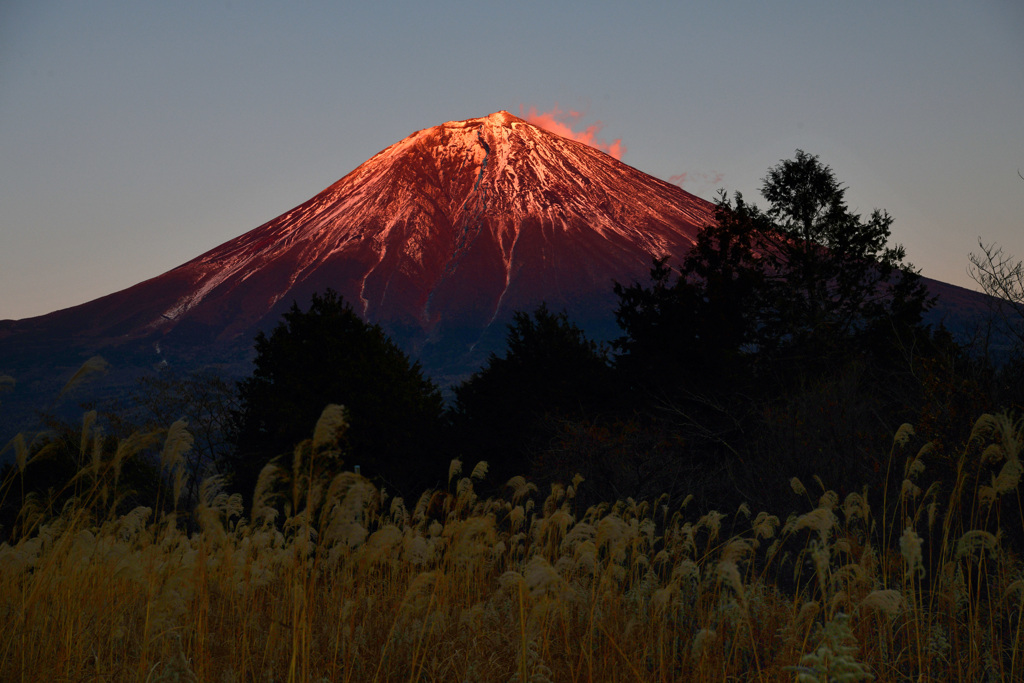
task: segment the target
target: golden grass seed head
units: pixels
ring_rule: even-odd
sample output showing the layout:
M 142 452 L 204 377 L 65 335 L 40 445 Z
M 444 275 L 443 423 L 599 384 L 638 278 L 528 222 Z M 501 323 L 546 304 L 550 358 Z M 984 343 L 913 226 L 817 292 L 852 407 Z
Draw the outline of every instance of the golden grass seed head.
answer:
M 90 358 L 77 370 L 60 391 L 59 396 L 62 398 L 76 387 L 97 375 L 104 374 L 109 370 L 110 364 L 99 355 Z
M 115 482 L 119 479 L 122 466 L 126 460 L 136 455 L 143 450 L 149 447 L 157 440 L 158 436 L 157 432 L 134 432 L 126 438 L 119 440 L 112 462 L 113 471 L 114 471 Z
M 673 606 L 680 591 L 674 586 L 670 585 L 665 587 L 659 588 L 654 591 L 651 598 L 651 605 L 657 615 L 663 615 Z
M 972 428 L 969 438 L 969 442 L 981 440 L 999 431 L 1001 425 L 999 420 L 994 415 L 986 413 L 979 417 Z
M 680 587 L 692 588 L 699 584 L 700 580 L 700 569 L 696 563 L 690 559 L 684 559 L 673 568 L 670 580 L 670 584 Z
M 922 494 L 922 489 L 909 479 L 904 479 L 901 485 L 900 496 L 900 500 L 904 501 L 908 499 L 915 500 Z
M 906 468 L 905 477 L 917 477 L 924 473 L 926 466 L 922 457 L 916 457 L 911 460 Z
M 405 536 L 399 528 L 389 524 L 370 534 L 366 542 L 371 561 L 382 561 L 398 555 L 399 549 L 403 544 Z
M 614 556 L 625 555 L 624 545 L 629 536 L 629 527 L 622 519 L 616 516 L 608 516 L 601 519 L 597 525 L 596 544 L 598 548 L 607 548 Z
M 997 463 L 1003 460 L 1005 456 L 1004 450 L 1001 444 L 995 443 L 989 445 L 981 452 L 980 461 L 982 464 Z
M 720 561 L 726 563 L 731 563 L 736 564 L 754 553 L 753 540 L 745 538 L 735 538 L 726 543 L 721 553 Z
M 922 549 L 923 541 L 917 534 L 912 527 L 908 526 L 900 537 L 900 547 L 901 553 L 907 566 L 906 571 L 907 575 L 915 573 L 919 576 L 923 576 L 925 572 Z
M 389 511 L 390 518 L 397 525 L 404 527 L 408 525 L 409 515 L 404 503 L 404 498 L 397 496 L 391 500 Z
M 566 535 L 567 531 L 574 523 L 574 518 L 565 509 L 557 509 L 541 521 L 540 529 L 540 533 L 543 538 L 552 540 L 556 543 L 561 543 L 561 541 Z
M 906 609 L 906 602 L 899 591 L 892 589 L 880 589 L 869 592 L 861 601 L 858 606 L 858 610 L 869 610 L 883 612 L 889 619 L 894 618 Z
M 913 425 L 909 423 L 903 423 L 898 429 L 894 438 L 894 446 L 899 447 L 905 446 L 915 434 L 915 431 Z
M 752 525 L 752 529 L 756 539 L 772 539 L 780 524 L 778 516 L 770 515 L 766 511 L 762 511 L 757 514 Z
M 817 683 L 821 681 L 834 681 L 846 683 L 854 683 L 858 681 L 873 680 L 874 676 L 867 670 L 866 666 L 854 658 L 858 650 L 856 638 L 849 624 L 849 616 L 839 612 L 824 626 L 822 643 L 815 652 L 802 655 L 799 667 L 792 667 L 798 671 L 797 679 L 798 683 Z
M 735 562 L 727 561 L 723 561 L 718 564 L 717 571 L 719 581 L 729 586 L 740 600 L 744 604 L 746 599 L 745 589 L 741 579 L 739 571 Z
M 691 655 L 693 659 L 698 661 L 702 660 L 706 653 L 710 651 L 717 641 L 717 635 L 715 630 L 710 628 L 701 628 L 695 633 L 691 647 Z
M 313 446 L 314 450 L 335 446 L 340 437 L 348 427 L 347 412 L 343 405 L 330 404 L 325 407 L 317 421 L 314 431 L 313 440 Z
M 461 474 L 462 468 L 462 464 L 461 460 L 457 458 L 454 458 L 450 461 L 447 480 L 449 485 L 450 485 L 453 479 Z
M 489 468 L 488 461 L 481 460 L 474 467 L 470 476 L 472 480 L 480 481 L 486 478 Z
M 515 475 L 506 482 L 506 487 L 512 489 L 512 503 L 518 503 L 532 492 L 536 492 L 536 486 L 531 483 L 528 483 L 524 477 L 520 475 Z
M 160 468 L 166 472 L 178 467 L 182 464 L 185 455 L 193 446 L 195 440 L 187 428 L 188 424 L 186 420 L 178 419 L 168 429 L 160 459 Z
M 703 527 L 708 530 L 709 541 L 717 538 L 721 529 L 721 523 L 725 516 L 723 513 L 712 510 L 699 518 L 695 526 L 695 532 Z
M 472 480 L 468 477 L 464 477 L 459 479 L 456 485 L 456 497 L 461 503 L 465 504 L 472 495 L 473 497 L 473 487 Z
M 846 498 L 843 503 L 843 511 L 846 522 L 849 523 L 856 518 L 866 522 L 870 514 L 870 509 L 865 495 L 857 492 L 851 492 Z
M 794 476 L 790 480 L 790 486 L 793 491 L 796 495 L 801 496 L 807 494 L 806 489 L 800 479 Z
M 830 508 L 817 508 L 800 516 L 795 519 L 794 530 L 809 529 L 815 531 L 825 540 L 837 523 L 837 518 Z
M 839 495 L 833 490 L 826 490 L 819 499 L 818 507 L 830 510 L 835 510 L 839 503 Z
M 822 595 L 826 595 L 830 577 L 830 551 L 828 545 L 812 539 L 810 547 L 810 552 L 815 570 L 815 574 L 818 580 Z
M 997 497 L 1014 490 L 1018 487 L 1024 469 L 1018 457 L 1011 457 L 1005 462 L 998 475 L 993 476 L 992 485 L 993 492 Z
M 958 540 L 956 546 L 956 558 L 961 559 L 968 556 L 972 556 L 975 552 L 979 550 L 983 551 L 990 556 L 994 556 L 995 552 L 999 545 L 999 540 L 997 536 L 987 531 L 975 529 L 966 532 Z
M 404 537 L 403 541 L 402 559 L 413 566 L 418 567 L 425 565 L 432 559 L 433 555 L 434 546 L 423 537 L 418 534 L 409 534 Z
M 573 598 L 573 592 L 568 584 L 542 555 L 536 555 L 530 559 L 524 570 L 523 576 L 526 586 L 534 598 L 544 596 L 564 601 Z

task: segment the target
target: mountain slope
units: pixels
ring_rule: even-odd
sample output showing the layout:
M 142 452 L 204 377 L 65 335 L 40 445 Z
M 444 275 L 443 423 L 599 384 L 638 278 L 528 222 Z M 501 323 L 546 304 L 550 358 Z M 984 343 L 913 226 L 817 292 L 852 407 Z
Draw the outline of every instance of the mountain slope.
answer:
M 532 310 L 544 300 L 553 311 L 563 310 L 593 338 L 615 337 L 613 282 L 646 281 L 652 257 L 668 254 L 676 260 L 688 251 L 701 227 L 713 220 L 714 205 L 585 145 L 547 132 L 503 111 L 481 118 L 450 122 L 420 131 L 385 149 L 323 191 L 292 210 L 168 272 L 124 290 L 81 305 L 34 318 L 0 322 L 0 374 L 12 374 L 19 382 L 0 410 L 0 438 L 22 428 L 36 407 L 52 406 L 62 383 L 87 357 L 100 352 L 116 369 L 105 381 L 107 394 L 123 390 L 136 375 L 166 365 L 185 371 L 216 364 L 232 375 L 248 374 L 254 335 L 273 327 L 293 301 L 306 308 L 312 293 L 333 287 L 368 320 L 379 324 L 443 386 L 477 369 L 491 351 L 500 351 L 514 310 Z M 929 280 L 940 301 L 930 319 L 970 332 L 987 311 L 985 296 Z
M 542 130 L 504 111 L 486 117 L 452 122 L 416 132 L 379 153 L 331 186 L 289 212 L 160 276 L 95 301 L 44 316 L 6 323 L 0 329 L 0 353 L 22 355 L 3 340 L 59 337 L 46 348 L 67 344 L 84 350 L 144 342 L 165 354 L 197 347 L 248 345 L 256 331 L 270 325 L 294 299 L 304 305 L 311 293 L 332 286 L 368 320 L 380 323 L 412 352 L 455 364 L 482 338 L 501 337 L 514 309 L 532 308 L 545 299 L 553 309 L 567 308 L 584 321 L 604 317 L 610 324 L 611 282 L 645 276 L 652 255 L 684 253 L 713 212 L 711 203 L 632 168 L 595 149 Z

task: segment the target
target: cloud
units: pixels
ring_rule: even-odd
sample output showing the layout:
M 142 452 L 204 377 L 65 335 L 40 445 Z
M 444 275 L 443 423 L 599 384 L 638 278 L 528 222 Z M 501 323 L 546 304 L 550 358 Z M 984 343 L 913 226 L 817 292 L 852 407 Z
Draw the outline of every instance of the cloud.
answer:
M 689 183 L 704 187 L 712 187 L 721 184 L 724 178 L 724 174 L 713 170 L 711 173 L 695 172 L 686 172 L 671 176 L 667 181 L 671 183 L 683 187 Z
M 578 132 L 573 128 L 579 126 L 585 113 L 575 110 L 564 111 L 556 104 L 552 110 L 545 112 L 538 112 L 536 107 L 530 107 L 528 111 L 524 114 L 524 106 L 520 104 L 520 117 L 532 124 L 561 136 L 578 141 L 607 153 L 617 159 L 621 159 L 627 150 L 620 139 L 616 139 L 610 144 L 603 139 L 597 137 L 604 125 L 601 121 L 597 121 Z

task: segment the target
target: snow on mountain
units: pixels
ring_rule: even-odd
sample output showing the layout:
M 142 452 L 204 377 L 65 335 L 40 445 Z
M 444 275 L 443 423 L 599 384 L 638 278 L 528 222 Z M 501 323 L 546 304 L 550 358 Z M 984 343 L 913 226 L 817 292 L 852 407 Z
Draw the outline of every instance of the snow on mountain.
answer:
M 279 301 L 294 298 L 297 291 L 331 286 L 343 294 L 370 320 L 417 329 L 428 335 L 446 322 L 480 329 L 508 317 L 513 309 L 534 306 L 544 298 L 553 306 L 568 305 L 599 290 L 610 293 L 612 279 L 643 276 L 653 255 L 684 252 L 712 213 L 712 205 L 678 188 L 640 172 L 590 147 L 546 132 L 504 111 L 482 118 L 451 122 L 422 130 L 383 150 L 333 185 L 300 206 L 168 273 L 188 283 L 149 323 L 149 330 L 169 329 L 190 316 L 211 324 L 221 319 L 222 301 L 240 299 L 245 303 L 232 321 L 224 320 L 227 335 L 248 327 Z
M 120 377 L 107 381 L 110 392 L 127 386 L 134 374 L 155 367 L 195 368 L 217 363 L 231 373 L 248 374 L 255 333 L 272 328 L 294 301 L 305 308 L 312 294 L 333 287 L 367 319 L 380 324 L 443 385 L 478 368 L 489 352 L 501 350 L 511 313 L 547 303 L 551 310 L 563 310 L 594 337 L 615 336 L 613 281 L 646 280 L 653 256 L 682 256 L 713 217 L 713 204 L 633 168 L 596 149 L 543 130 L 502 110 L 486 117 L 451 122 L 419 131 L 387 148 L 314 197 L 278 217 L 166 273 L 94 301 L 38 317 L 0 323 L 0 372 L 15 376 L 19 383 L 0 416 L 0 434 L 18 428 L 33 408 L 53 401 L 62 381 L 88 357 L 99 352 L 120 369 Z M 975 316 L 979 296 L 965 291 L 957 298 L 935 282 L 954 315 Z

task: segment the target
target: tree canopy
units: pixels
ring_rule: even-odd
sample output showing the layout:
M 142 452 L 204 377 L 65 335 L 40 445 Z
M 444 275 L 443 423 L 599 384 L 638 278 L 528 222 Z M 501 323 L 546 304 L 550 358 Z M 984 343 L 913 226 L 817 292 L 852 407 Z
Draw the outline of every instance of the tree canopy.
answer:
M 876 447 L 863 435 L 877 433 L 881 440 L 900 424 L 881 424 L 908 416 L 908 407 L 919 399 L 902 348 L 917 347 L 930 337 L 921 320 L 931 303 L 927 288 L 899 245 L 890 245 L 892 217 L 880 210 L 865 218 L 848 208 L 845 188 L 819 159 L 798 149 L 794 159 L 782 161 L 767 172 L 761 190 L 768 208 L 746 202 L 741 194 L 719 196 L 714 222 L 703 229 L 675 272 L 665 257 L 655 260 L 649 284 L 615 285 L 619 300 L 616 316 L 624 335 L 615 342 L 617 369 L 632 388 L 636 402 L 650 405 L 653 415 L 679 436 L 690 459 L 709 465 L 753 457 L 761 450 L 774 461 L 784 456 L 814 473 L 824 466 L 823 457 L 867 468 L 863 452 Z
M 309 310 L 303 311 L 295 303 L 270 335 L 258 334 L 253 376 L 239 383 L 240 407 L 235 419 L 234 477 L 237 488 L 250 496 L 262 465 L 278 455 L 288 455 L 293 447 L 311 434 L 325 406 L 336 403 L 345 406 L 350 424 L 344 438 L 346 467 L 360 465 L 362 473 L 401 488 L 422 484 L 423 477 L 443 478 L 444 468 L 438 465 L 438 435 L 443 407 L 440 391 L 377 325 L 365 323 L 340 296 L 330 290 L 322 295 L 313 295 Z
M 831 362 L 838 355 L 878 347 L 879 336 L 918 327 L 931 302 L 921 277 L 906 261 L 903 246 L 889 246 L 892 218 L 885 212 L 876 210 L 866 219 L 848 209 L 845 199 L 846 188 L 840 185 L 831 169 L 800 149 L 794 158 L 769 169 L 761 191 L 770 204 L 764 212 L 737 193 L 731 201 L 723 191 L 716 205 L 716 221 L 702 230 L 673 282 L 666 259 L 655 261 L 651 285 L 615 286 L 621 302 L 616 315 L 626 335 L 617 342 L 622 365 L 637 367 L 641 358 L 657 369 L 683 364 L 690 368 L 712 366 L 717 376 L 723 363 L 740 364 L 756 355 L 763 368 L 766 360 L 796 364 Z
M 488 454 L 495 481 L 528 472 L 532 452 L 547 440 L 553 431 L 552 420 L 585 414 L 603 406 L 613 389 L 612 372 L 604 352 L 562 313 L 551 313 L 543 303 L 534 313 L 516 312 L 506 338 L 507 349 L 503 356 L 492 354 L 484 367 L 455 389 L 454 421 L 459 432 L 463 449 Z

